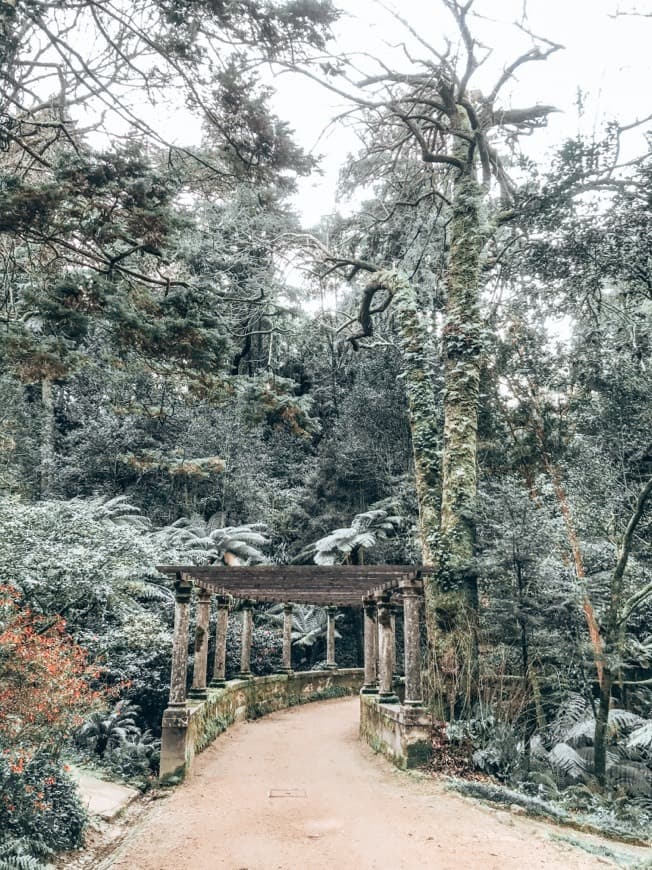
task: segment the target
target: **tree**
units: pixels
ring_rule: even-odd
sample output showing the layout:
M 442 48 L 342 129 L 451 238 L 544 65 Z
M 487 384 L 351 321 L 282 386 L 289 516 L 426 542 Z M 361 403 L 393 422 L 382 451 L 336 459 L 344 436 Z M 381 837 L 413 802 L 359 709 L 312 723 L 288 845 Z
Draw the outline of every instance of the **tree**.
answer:
M 464 669 L 474 681 L 477 669 L 477 571 L 475 561 L 475 505 L 477 486 L 477 426 L 484 325 L 480 299 L 483 263 L 498 226 L 513 217 L 516 186 L 509 176 L 498 144 L 542 126 L 553 109 L 550 105 L 506 109 L 500 105 L 501 91 L 517 70 L 531 62 L 547 59 L 560 46 L 533 36 L 531 47 L 507 65 L 489 92 L 471 90 L 471 82 L 488 53 L 472 34 L 469 23 L 474 1 L 442 0 L 442 7 L 452 16 L 458 39 L 458 46 L 441 49 L 428 43 L 398 15 L 394 16 L 413 45 L 405 53 L 412 69 L 398 73 L 379 61 L 376 71 L 354 82 L 344 62 L 337 65 L 338 78 L 324 81 L 327 87 L 347 99 L 367 144 L 362 160 L 390 177 L 393 199 L 383 204 L 386 216 L 413 202 L 414 176 L 410 173 L 408 190 L 390 168 L 398 160 L 420 161 L 423 196 L 436 202 L 447 225 L 444 323 L 440 333 L 443 368 L 443 426 L 439 429 L 438 404 L 427 362 L 428 330 L 440 331 L 429 310 L 422 313 L 418 291 L 405 277 L 357 251 L 321 252 L 329 270 L 346 267 L 350 278 L 363 271 L 373 273 L 363 292 L 358 318 L 360 330 L 349 339 L 357 345 L 373 334 L 373 316 L 393 306 L 399 336 L 410 415 L 424 564 L 436 568 L 425 582 L 429 644 L 433 652 L 442 627 L 463 626 L 471 638 L 468 654 L 473 665 Z M 491 184 L 497 182 L 499 200 L 493 200 Z M 316 73 L 304 68 L 306 74 L 319 79 Z

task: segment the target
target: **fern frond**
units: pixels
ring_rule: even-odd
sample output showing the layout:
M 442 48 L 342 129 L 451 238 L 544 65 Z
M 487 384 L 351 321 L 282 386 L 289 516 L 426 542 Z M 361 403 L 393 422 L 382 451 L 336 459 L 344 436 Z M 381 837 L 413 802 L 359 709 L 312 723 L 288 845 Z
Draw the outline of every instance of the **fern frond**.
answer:
M 630 734 L 627 741 L 627 748 L 632 749 L 641 750 L 652 753 L 652 720 L 645 721 L 634 730 Z
M 618 786 L 624 789 L 628 794 L 637 795 L 644 797 L 652 797 L 652 773 L 645 764 L 631 761 L 627 762 L 620 761 L 607 767 L 607 772 L 609 784 L 613 786 Z
M 557 743 L 551 750 L 548 756 L 548 762 L 554 771 L 575 779 L 581 778 L 587 769 L 586 761 L 569 745 L 565 743 Z
M 633 731 L 646 722 L 643 718 L 629 711 L 618 708 L 614 708 L 609 711 L 608 723 L 610 733 L 616 735 Z

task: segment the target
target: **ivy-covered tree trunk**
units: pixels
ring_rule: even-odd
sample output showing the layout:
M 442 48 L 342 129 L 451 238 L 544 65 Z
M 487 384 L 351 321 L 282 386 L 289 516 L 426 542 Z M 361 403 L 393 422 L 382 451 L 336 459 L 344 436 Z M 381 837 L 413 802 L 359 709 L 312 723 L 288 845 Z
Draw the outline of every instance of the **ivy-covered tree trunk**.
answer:
M 477 487 L 477 437 L 482 323 L 479 306 L 479 291 L 481 259 L 486 237 L 484 210 L 485 190 L 478 180 L 471 145 L 472 134 L 466 111 L 459 106 L 451 126 L 469 134 L 467 138 L 457 137 L 454 155 L 464 165 L 453 185 L 451 232 L 446 286 L 447 292 L 443 341 L 444 369 L 444 427 L 443 436 L 440 531 L 436 556 L 439 620 L 448 635 L 444 666 L 439 680 L 445 684 L 451 713 L 472 703 L 478 679 L 478 599 L 475 560 L 475 522 Z
M 440 438 L 437 403 L 432 374 L 429 370 L 426 352 L 426 325 L 418 306 L 415 290 L 405 276 L 393 271 L 383 270 L 374 273 L 367 289 L 382 289 L 393 297 L 393 311 L 398 328 L 403 377 L 408 405 L 408 412 L 413 454 L 415 481 L 419 514 L 419 527 L 423 563 L 428 566 L 434 565 L 432 546 L 438 535 L 441 491 L 440 486 L 440 466 L 439 462 Z

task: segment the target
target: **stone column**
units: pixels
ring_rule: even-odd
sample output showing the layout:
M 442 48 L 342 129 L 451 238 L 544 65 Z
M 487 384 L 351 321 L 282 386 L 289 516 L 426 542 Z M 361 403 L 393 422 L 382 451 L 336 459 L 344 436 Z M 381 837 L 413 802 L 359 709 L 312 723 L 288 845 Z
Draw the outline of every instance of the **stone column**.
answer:
M 184 708 L 186 703 L 186 687 L 188 656 L 189 619 L 189 607 L 193 587 L 191 582 L 181 578 L 175 582 L 175 609 L 170 690 L 168 708 Z
M 420 588 L 413 584 L 406 583 L 401 585 L 401 589 L 403 597 L 404 622 L 405 664 L 405 692 L 404 705 L 409 706 L 423 706 L 421 679 L 420 628 L 420 616 L 422 596 Z
M 391 622 L 391 606 L 388 596 L 383 596 L 378 602 L 378 621 L 380 630 L 379 669 L 379 699 L 380 703 L 395 704 L 399 703 L 399 698 L 393 693 L 392 648 L 394 641 Z
M 362 694 L 378 694 L 377 673 L 377 643 L 378 639 L 377 616 L 377 606 L 374 598 L 363 598 L 364 616 L 364 667 L 365 673 L 364 684 L 361 690 Z
M 253 602 L 246 601 L 242 613 L 242 627 L 241 666 L 239 676 L 240 679 L 250 679 L 252 676 L 250 665 L 253 624 Z
M 326 669 L 332 670 L 337 669 L 337 666 L 335 658 L 335 617 L 337 612 L 337 608 L 333 606 L 329 606 L 326 608 L 327 612 L 327 656 Z
M 396 631 L 397 609 L 397 605 L 391 604 L 390 615 L 392 639 L 391 649 L 392 667 L 392 674 L 397 676 L 397 663 L 396 646 L 397 636 Z
M 195 634 L 193 680 L 189 695 L 193 698 L 203 699 L 207 698 L 207 668 L 208 646 L 208 633 L 210 614 L 210 606 L 211 596 L 210 592 L 201 588 L 198 593 L 198 600 L 196 626 Z
M 283 624 L 283 659 L 281 671 L 289 675 L 292 673 L 292 647 L 293 605 L 285 603 L 283 607 L 283 613 L 284 617 Z
M 217 612 L 215 636 L 215 650 L 213 676 L 209 685 L 214 688 L 223 688 L 226 684 L 225 674 L 226 668 L 226 648 L 228 621 L 230 598 L 224 595 L 217 595 Z

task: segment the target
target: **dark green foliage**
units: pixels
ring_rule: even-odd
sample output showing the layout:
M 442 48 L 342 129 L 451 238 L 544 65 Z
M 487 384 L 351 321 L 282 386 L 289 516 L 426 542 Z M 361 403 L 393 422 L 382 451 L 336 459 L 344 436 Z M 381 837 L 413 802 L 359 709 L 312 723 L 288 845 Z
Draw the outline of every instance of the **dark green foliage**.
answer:
M 282 637 L 280 631 L 260 626 L 254 626 L 252 639 L 251 656 L 250 660 L 252 673 L 257 676 L 262 676 L 279 672 L 282 664 Z M 240 617 L 236 614 L 229 619 L 227 635 L 227 647 L 226 670 L 227 679 L 235 678 L 240 671 L 240 663 L 242 623 Z
M 7 760 L 0 760 L 0 830 L 3 836 L 14 839 L 25 838 L 35 849 L 30 845 L 30 852 L 38 854 L 73 849 L 81 845 L 86 818 L 86 813 L 81 803 L 75 783 L 65 771 L 61 762 L 37 754 L 25 766 L 21 772 L 12 772 Z

